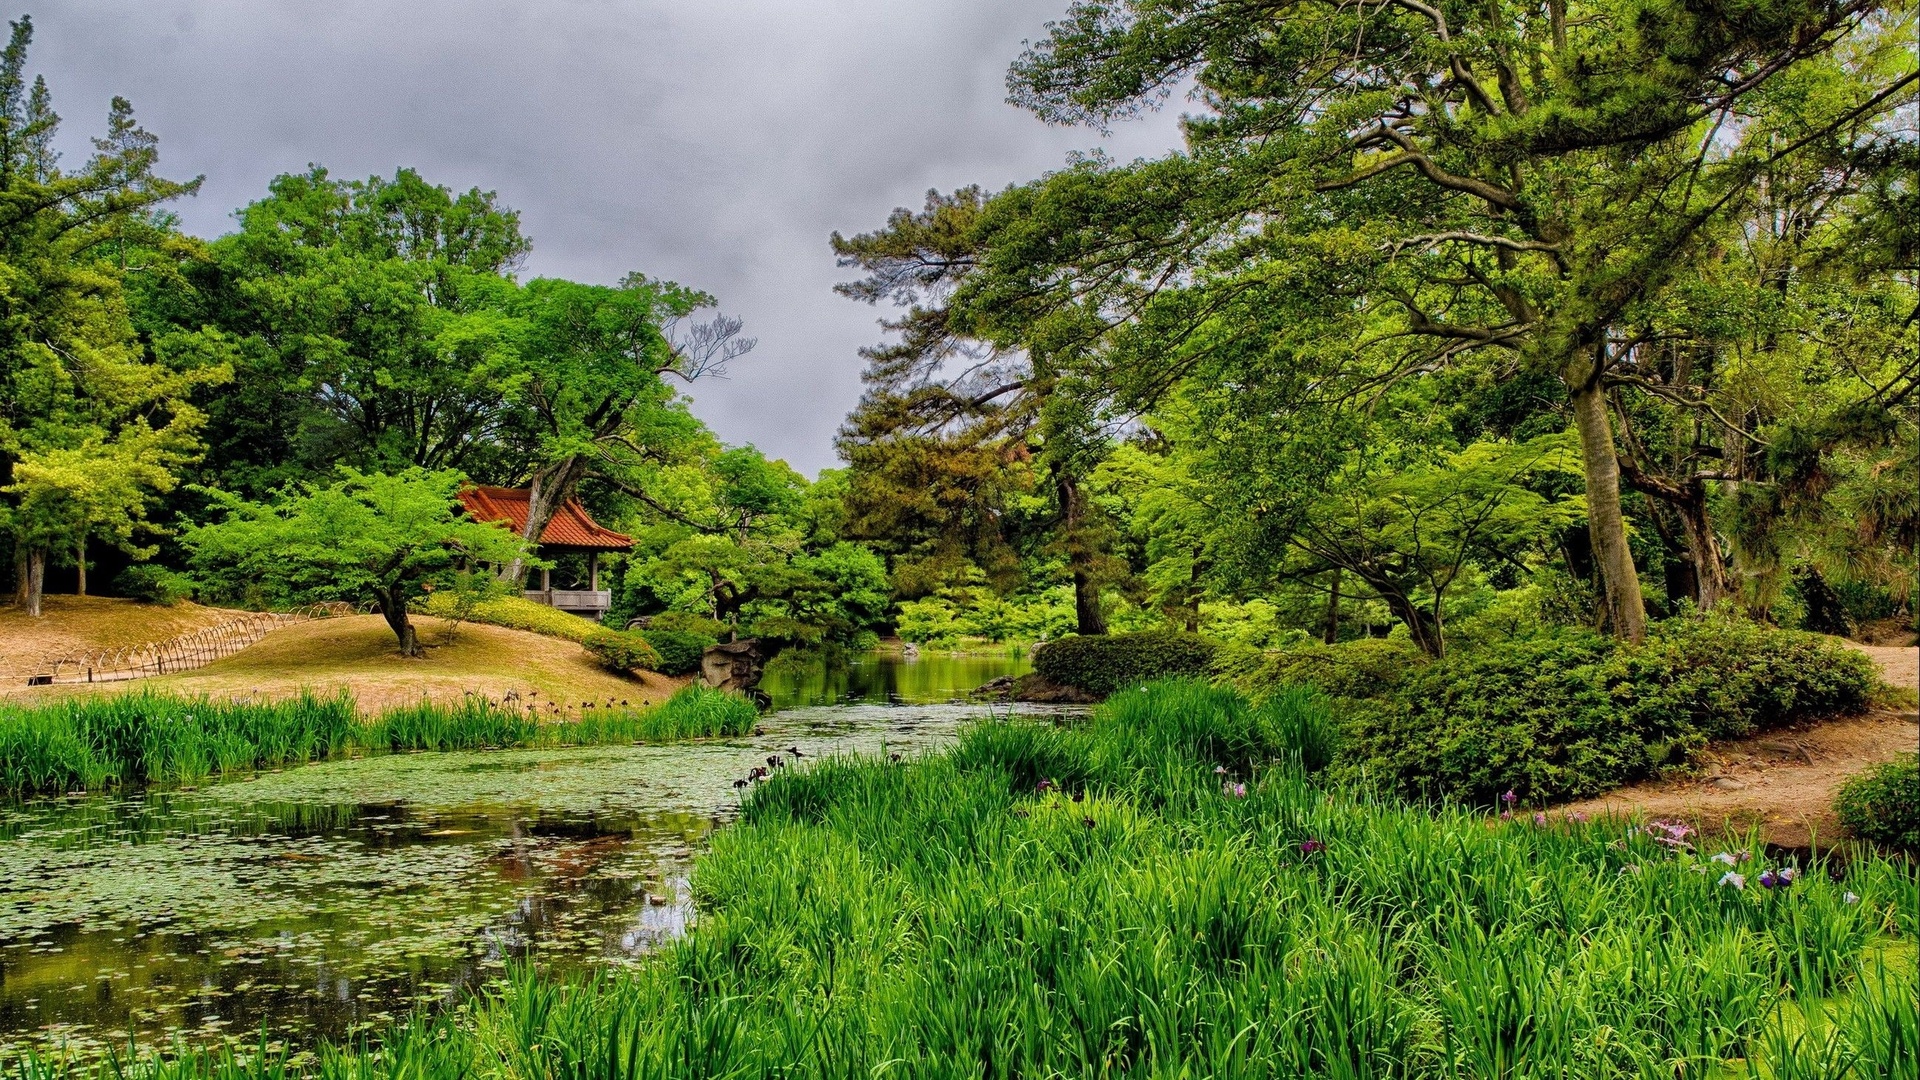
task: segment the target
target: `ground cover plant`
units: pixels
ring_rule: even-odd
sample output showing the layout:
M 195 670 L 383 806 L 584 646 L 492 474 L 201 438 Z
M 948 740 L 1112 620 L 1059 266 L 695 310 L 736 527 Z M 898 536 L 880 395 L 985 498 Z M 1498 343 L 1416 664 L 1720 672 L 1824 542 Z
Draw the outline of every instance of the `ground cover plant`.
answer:
M 1917 1049 L 1913 942 L 1920 889 L 1912 865 L 1866 854 L 1845 865 L 1791 865 L 1670 823 L 1639 827 L 1503 818 L 1368 799 L 1318 782 L 1295 739 L 1326 721 L 1314 697 L 1257 706 L 1231 691 L 1185 681 L 1118 694 L 1083 725 L 991 721 L 971 729 L 951 752 L 907 759 L 840 759 L 778 772 L 747 798 L 741 823 L 717 835 L 693 878 L 702 914 L 689 936 L 637 971 L 564 983 L 526 971 L 454 1013 L 397 1028 L 379 1049 L 329 1049 L 307 1066 L 262 1053 L 241 1064 L 220 1052 L 114 1066 L 115 1075 L 153 1077 L 326 1075 L 447 1077 L 868 1076 L 1795 1077 L 1908 1076 Z M 58 1064 L 29 1063 L 31 1080 L 62 1076 Z
M 399 751 L 593 745 L 741 735 L 752 729 L 758 713 L 749 701 L 694 685 L 652 708 L 597 707 L 574 719 L 543 720 L 535 710 L 475 697 L 450 706 L 425 702 L 363 717 L 351 697 L 303 695 L 285 702 L 231 701 L 147 693 L 72 698 L 40 706 L 0 705 L 0 797 L 152 783 L 193 783 L 216 775 L 314 761 L 355 751 Z

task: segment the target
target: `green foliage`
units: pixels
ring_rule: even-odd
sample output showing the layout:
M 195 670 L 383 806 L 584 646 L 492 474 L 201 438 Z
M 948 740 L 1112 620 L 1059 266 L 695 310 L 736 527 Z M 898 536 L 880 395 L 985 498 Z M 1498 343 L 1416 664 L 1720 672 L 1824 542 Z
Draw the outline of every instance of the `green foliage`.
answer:
M 669 676 L 680 676 L 700 671 L 704 649 L 718 641 L 717 637 L 690 631 L 659 628 L 650 628 L 634 632 L 648 643 L 657 655 L 657 666 L 652 669 Z
M 1920 896 L 1911 870 L 1882 857 L 1807 865 L 1787 888 L 1722 884 L 1718 836 L 1687 852 L 1614 827 L 1490 822 L 1458 808 L 1424 809 L 1364 800 L 1302 782 L 1251 706 L 1220 689 L 1180 682 L 1121 694 L 1081 726 L 989 721 L 966 731 L 953 751 L 896 764 L 875 756 L 780 770 L 746 799 L 740 823 L 718 833 L 692 878 L 701 919 L 643 964 L 614 974 L 566 980 L 525 967 L 469 1004 L 396 1027 L 373 1049 L 331 1047 L 303 1066 L 270 1051 L 234 1065 L 220 1053 L 120 1066 L 125 1080 L 388 1075 L 451 1080 L 485 1066 L 508 1078 L 694 1076 L 1317 1076 L 1395 1078 L 1744 1075 L 1852 1080 L 1903 1075 L 1917 1044 L 1911 943 Z M 33 1080 L 72 1075 L 49 1063 Z
M 972 641 L 995 643 L 1044 641 L 1072 633 L 1076 622 L 1072 587 L 1063 585 L 1036 593 L 1015 593 L 1005 597 L 983 588 L 945 588 L 936 595 L 900 602 L 895 623 L 896 633 L 905 640 L 938 648 L 950 648 Z
M 1565 631 L 1518 639 L 1416 669 L 1391 694 L 1353 710 L 1346 771 L 1365 774 L 1408 796 L 1489 805 L 1508 790 L 1530 805 L 1595 795 L 1668 768 L 1687 766 L 1708 741 L 1741 737 L 1796 721 L 1852 712 L 1865 705 L 1878 680 L 1866 656 L 1814 635 L 1723 618 L 1673 620 L 1659 625 L 1644 647 L 1620 646 L 1593 632 Z
M 656 671 L 661 669 L 661 657 L 644 635 L 634 631 L 602 631 L 584 640 L 583 645 L 602 665 L 615 672 L 626 673 L 637 669 Z
M 115 579 L 115 587 L 122 596 L 148 603 L 170 606 L 191 598 L 196 587 L 189 576 L 152 563 L 140 563 L 129 567 Z
M 1198 635 L 1166 630 L 1114 635 L 1073 636 L 1046 643 L 1034 650 L 1035 671 L 1052 682 L 1098 694 L 1108 694 L 1128 686 L 1157 679 L 1208 674 L 1218 646 Z
M 1920 854 L 1920 757 L 1908 754 L 1881 764 L 1849 779 L 1836 795 L 1835 809 L 1843 824 L 1857 837 L 1915 854 Z

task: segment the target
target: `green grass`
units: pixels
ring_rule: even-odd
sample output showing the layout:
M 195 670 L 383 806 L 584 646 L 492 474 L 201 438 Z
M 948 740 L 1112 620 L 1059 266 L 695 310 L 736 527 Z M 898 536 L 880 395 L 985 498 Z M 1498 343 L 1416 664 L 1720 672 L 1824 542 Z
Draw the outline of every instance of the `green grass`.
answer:
M 441 1078 L 839 1077 L 1270 1076 L 1454 1078 L 1913 1077 L 1916 1050 L 1914 939 L 1920 894 L 1912 864 L 1864 854 L 1844 868 L 1814 864 L 1787 888 L 1760 887 L 1761 860 L 1742 863 L 1746 888 L 1722 884 L 1721 842 L 1669 847 L 1645 829 L 1495 820 L 1463 810 L 1371 800 L 1318 786 L 1305 768 L 1320 706 L 1310 699 L 1254 707 L 1230 692 L 1184 682 L 1122 693 L 1081 726 L 989 721 L 970 730 L 952 752 L 907 760 L 830 760 L 777 773 L 746 800 L 741 823 L 718 834 L 693 878 L 701 915 L 690 935 L 635 971 L 565 983 L 526 970 L 455 1012 L 393 1030 L 377 1049 L 324 1049 L 310 1065 L 275 1054 L 222 1052 L 116 1065 L 102 1075 L 161 1078 L 400 1077 Z M 22 1080 L 58 1080 L 63 1067 L 34 1061 Z
M 645 709 L 601 709 L 579 719 L 541 721 L 528 712 L 476 697 L 452 706 L 422 703 L 363 718 L 349 696 L 302 696 L 285 702 L 236 702 L 148 693 L 76 698 L 30 707 L 0 704 L 0 796 L 9 797 L 154 783 L 195 783 L 212 776 L 324 759 L 353 750 L 411 751 L 661 742 L 746 733 L 758 715 L 746 700 L 702 687 L 687 687 L 658 706 Z

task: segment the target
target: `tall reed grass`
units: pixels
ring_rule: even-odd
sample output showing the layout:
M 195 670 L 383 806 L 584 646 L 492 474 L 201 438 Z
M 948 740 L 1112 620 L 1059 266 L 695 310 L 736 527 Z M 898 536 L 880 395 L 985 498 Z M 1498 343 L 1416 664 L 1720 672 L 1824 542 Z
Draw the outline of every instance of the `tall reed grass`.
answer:
M 292 1076 L 634 1080 L 645 1077 L 1028 1077 L 1639 1078 L 1912 1078 L 1920 1045 L 1914 966 L 1920 888 L 1912 865 L 1866 854 L 1845 866 L 1811 864 L 1788 885 L 1762 887 L 1763 857 L 1670 830 L 1499 819 L 1360 797 L 1314 786 L 1301 740 L 1319 737 L 1309 698 L 1256 709 L 1228 692 L 1185 682 L 1121 693 L 1081 726 L 989 721 L 968 731 L 952 752 L 907 760 L 837 759 L 778 772 L 746 799 L 742 822 L 718 834 L 693 877 L 701 912 L 690 935 L 635 971 L 565 982 L 523 969 L 460 1011 L 395 1029 L 378 1048 L 327 1049 L 304 1067 L 281 1055 L 224 1051 L 103 1067 L 103 1078 L 281 1080 Z M 64 1080 L 70 1069 L 33 1061 L 21 1080 Z
M 285 702 L 236 702 L 148 693 L 76 698 L 35 706 L 0 704 L 0 796 L 11 797 L 151 783 L 194 783 L 216 775 L 324 759 L 354 750 L 396 751 L 592 745 L 740 735 L 751 729 L 758 714 L 751 703 L 732 695 L 692 685 L 658 706 L 644 709 L 602 709 L 579 719 L 544 721 L 527 712 L 475 697 L 450 706 L 423 702 L 363 718 L 350 697 L 304 695 Z

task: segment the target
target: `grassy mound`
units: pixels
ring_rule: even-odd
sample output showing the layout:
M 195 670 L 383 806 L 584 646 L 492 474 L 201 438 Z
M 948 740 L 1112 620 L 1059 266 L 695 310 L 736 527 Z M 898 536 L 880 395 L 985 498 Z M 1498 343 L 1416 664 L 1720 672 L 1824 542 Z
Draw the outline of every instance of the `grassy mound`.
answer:
M 1550 827 L 1360 800 L 1309 783 L 1301 735 L 1320 726 L 1313 698 L 1256 708 L 1230 693 L 1188 682 L 1120 694 L 1083 727 L 993 722 L 971 729 L 952 752 L 908 761 L 837 760 L 777 773 L 746 800 L 743 822 L 719 834 L 694 875 L 702 916 L 689 936 L 633 972 L 567 983 L 525 972 L 464 1010 L 393 1031 L 378 1052 L 335 1050 L 296 1068 L 269 1054 L 238 1070 L 219 1055 L 120 1069 L 125 1077 L 235 1075 L 594 1077 L 695 1076 L 1305 1076 L 1413 1078 L 1726 1075 L 1856 1077 L 1899 1075 L 1920 1048 L 1912 954 L 1920 896 L 1911 868 L 1872 856 L 1783 878 L 1776 867 L 1664 829 L 1623 833 L 1571 824 Z
M 74 698 L 39 706 L 0 705 L 0 795 L 11 797 L 157 782 L 192 783 L 217 775 L 324 759 L 353 750 L 443 750 L 670 741 L 747 733 L 757 718 L 757 710 L 745 699 L 700 687 L 689 687 L 650 709 L 600 709 L 580 719 L 545 722 L 532 712 L 473 697 L 454 705 L 419 703 L 364 717 L 350 697 L 304 695 L 284 702 L 233 702 L 150 693 Z
M 584 701 L 594 701 L 596 709 L 625 699 L 635 706 L 661 702 L 677 687 L 671 679 L 610 672 L 573 641 L 486 625 L 463 625 L 450 642 L 437 619 L 415 619 L 429 655 L 419 660 L 398 655 L 394 636 L 380 616 L 368 615 L 324 619 L 276 630 L 255 645 L 199 669 L 132 683 L 92 688 L 92 693 L 116 693 L 138 686 L 185 696 L 294 698 L 307 689 L 324 696 L 346 692 L 367 712 L 417 703 L 424 697 L 444 705 L 455 705 L 469 696 L 529 698 L 569 707 L 569 714 L 578 719 Z M 55 688 L 62 693 L 83 692 L 72 688 Z

